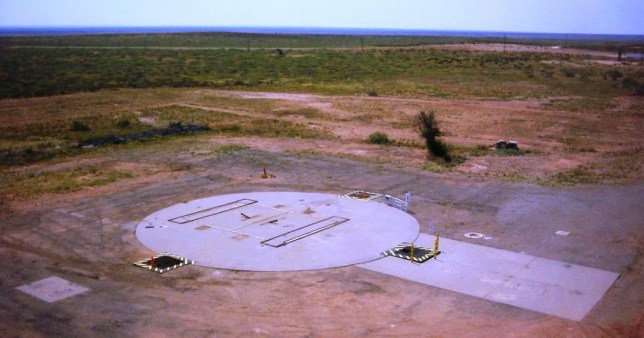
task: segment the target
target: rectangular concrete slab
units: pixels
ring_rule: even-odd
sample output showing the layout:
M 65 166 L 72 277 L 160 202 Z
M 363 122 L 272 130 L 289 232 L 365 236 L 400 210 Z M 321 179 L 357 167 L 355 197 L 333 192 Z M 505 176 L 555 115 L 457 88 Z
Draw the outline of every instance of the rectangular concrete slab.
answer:
M 360 267 L 441 288 L 498 302 L 573 320 L 581 320 L 603 296 L 620 274 L 567 263 L 443 238 L 440 242 L 440 249 L 443 253 L 436 259 L 420 264 L 393 257 L 387 257 L 371 262 L 359 265 Z M 434 237 L 426 234 L 421 234 L 415 244 L 419 246 L 433 246 Z
M 16 288 L 19 290 L 42 300 L 46 302 L 51 303 L 88 291 L 89 289 L 73 283 L 56 276 L 52 276 L 30 284 L 24 285 Z

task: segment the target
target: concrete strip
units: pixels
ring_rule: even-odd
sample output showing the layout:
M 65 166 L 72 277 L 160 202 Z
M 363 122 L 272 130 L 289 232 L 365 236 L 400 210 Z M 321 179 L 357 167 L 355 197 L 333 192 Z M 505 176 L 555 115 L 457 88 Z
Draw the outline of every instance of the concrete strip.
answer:
M 46 302 L 51 303 L 88 291 L 89 289 L 73 283 L 56 276 L 52 276 L 32 283 L 24 285 L 16 288 L 19 290 Z
M 543 258 L 451 240 L 442 238 L 440 244 L 441 254 L 438 259 L 419 264 L 392 257 L 386 257 L 379 260 L 359 265 L 360 267 L 436 287 L 556 316 L 578 321 L 582 319 L 602 297 L 620 274 Z M 422 233 L 414 244 L 421 246 L 432 246 L 435 237 Z

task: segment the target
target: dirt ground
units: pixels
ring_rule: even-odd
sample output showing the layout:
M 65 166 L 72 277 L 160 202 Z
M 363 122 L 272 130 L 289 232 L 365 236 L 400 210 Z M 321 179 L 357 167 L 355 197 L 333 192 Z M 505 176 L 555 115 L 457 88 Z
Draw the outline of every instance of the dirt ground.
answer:
M 251 117 L 270 117 L 303 125 L 328 133 L 329 138 L 301 139 L 228 136 L 209 134 L 164 140 L 138 146 L 114 146 L 92 150 L 83 155 L 9 169 L 16 172 L 42 172 L 95 165 L 131 172 L 131 177 L 74 192 L 0 196 L 0 293 L 0 332 L 6 337 L 86 336 L 201 337 L 241 336 L 300 337 L 398 337 L 408 335 L 427 337 L 641 337 L 644 333 L 644 291 L 642 262 L 644 186 L 642 179 L 642 99 L 626 96 L 605 111 L 560 110 L 553 102 L 570 98 L 519 101 L 422 99 L 224 91 L 193 89 L 162 90 L 124 90 L 111 93 L 86 93 L 47 98 L 0 101 L 0 123 L 16 125 L 62 111 L 71 116 L 103 111 L 139 113 L 142 123 L 156 123 L 141 111 L 170 105 Z M 582 321 L 576 322 L 423 285 L 352 266 L 323 270 L 280 273 L 233 271 L 190 266 L 161 275 L 135 267 L 131 263 L 154 254 L 137 241 L 134 231 L 138 222 L 152 212 L 185 201 L 221 194 L 256 191 L 297 191 L 339 194 L 358 189 L 400 196 L 409 190 L 413 196 L 409 212 L 420 222 L 422 232 L 478 244 L 620 273 L 620 278 Z M 426 149 L 408 145 L 421 142 L 413 121 L 421 110 L 435 111 L 447 142 L 472 150 L 505 139 L 517 140 L 528 153 L 522 156 L 468 155 L 464 162 L 454 167 L 427 167 Z M 50 304 L 20 292 L 15 287 L 54 275 L 90 288 L 89 292 Z M 367 144 L 365 139 L 377 130 L 406 146 Z M 593 180 L 593 184 L 569 186 L 559 183 L 561 173 Z M 465 232 L 481 232 L 491 240 L 464 238 Z M 276 177 L 261 179 L 263 167 Z M 231 151 L 215 151 L 229 145 L 239 146 Z M 568 237 L 554 234 L 558 230 L 571 232 Z
M 509 52 L 519 52 L 523 53 L 528 52 L 537 52 L 541 53 L 545 52 L 558 54 L 579 55 L 593 56 L 594 57 L 616 58 L 616 54 L 603 51 L 595 51 L 583 49 L 567 48 L 560 46 L 543 46 L 518 44 L 486 43 L 480 44 L 444 44 L 433 46 L 433 48 L 447 50 L 462 50 L 475 51 L 498 52 L 502 51 Z
M 158 147 L 135 151 L 120 147 L 107 152 L 105 159 L 135 168 L 148 168 L 174 161 L 189 165 L 190 169 L 171 173 L 161 171 L 145 176 L 65 195 L 51 195 L 27 201 L 2 216 L 0 275 L 2 294 L 0 301 L 0 330 L 9 337 L 64 336 L 68 337 L 107 336 L 173 337 L 178 336 L 285 336 L 308 337 L 366 336 L 489 337 L 506 336 L 527 337 L 588 337 L 641 336 L 644 326 L 642 273 L 642 231 L 644 184 L 553 189 L 528 184 L 486 180 L 459 175 L 439 175 L 415 168 L 367 162 L 316 153 L 283 151 L 278 144 L 263 150 L 252 148 L 216 156 L 190 156 L 190 144 L 183 144 L 172 153 Z M 445 237 L 621 273 L 620 278 L 582 322 L 576 322 L 439 289 L 350 266 L 326 270 L 280 273 L 233 271 L 191 266 L 160 275 L 135 267 L 130 263 L 154 254 L 137 242 L 134 231 L 137 222 L 151 212 L 182 201 L 219 194 L 249 191 L 307 191 L 342 193 L 356 188 L 399 195 L 411 190 L 414 197 L 410 208 L 425 233 L 439 232 Z M 50 304 L 18 291 L 15 287 L 55 275 L 90 288 L 89 292 Z M 488 241 L 464 238 L 464 232 L 477 231 L 494 238 Z M 260 179 L 262 167 L 267 167 L 276 178 Z M 229 139 L 202 137 L 202 142 L 225 143 Z M 569 237 L 554 235 L 557 230 L 570 231 Z

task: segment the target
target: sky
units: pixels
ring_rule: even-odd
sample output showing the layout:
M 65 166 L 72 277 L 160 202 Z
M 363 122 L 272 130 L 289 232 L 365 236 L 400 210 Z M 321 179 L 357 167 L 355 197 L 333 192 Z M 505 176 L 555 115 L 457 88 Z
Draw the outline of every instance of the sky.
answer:
M 369 28 L 519 32 L 608 34 L 631 34 L 644 35 L 644 0 L 318 0 L 314 1 L 298 0 L 0 0 L 0 26 L 225 26 L 248 27 L 304 27 Z

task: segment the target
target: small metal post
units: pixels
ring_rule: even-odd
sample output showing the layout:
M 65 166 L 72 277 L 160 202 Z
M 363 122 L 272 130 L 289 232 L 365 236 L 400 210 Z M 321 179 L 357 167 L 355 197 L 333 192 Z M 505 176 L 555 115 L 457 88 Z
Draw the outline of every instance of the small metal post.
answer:
M 439 255 L 439 233 L 436 233 L 436 237 L 434 245 L 434 257 L 436 260 L 438 253 Z
M 411 243 L 410 256 L 410 261 L 413 262 L 414 248 L 414 243 Z

